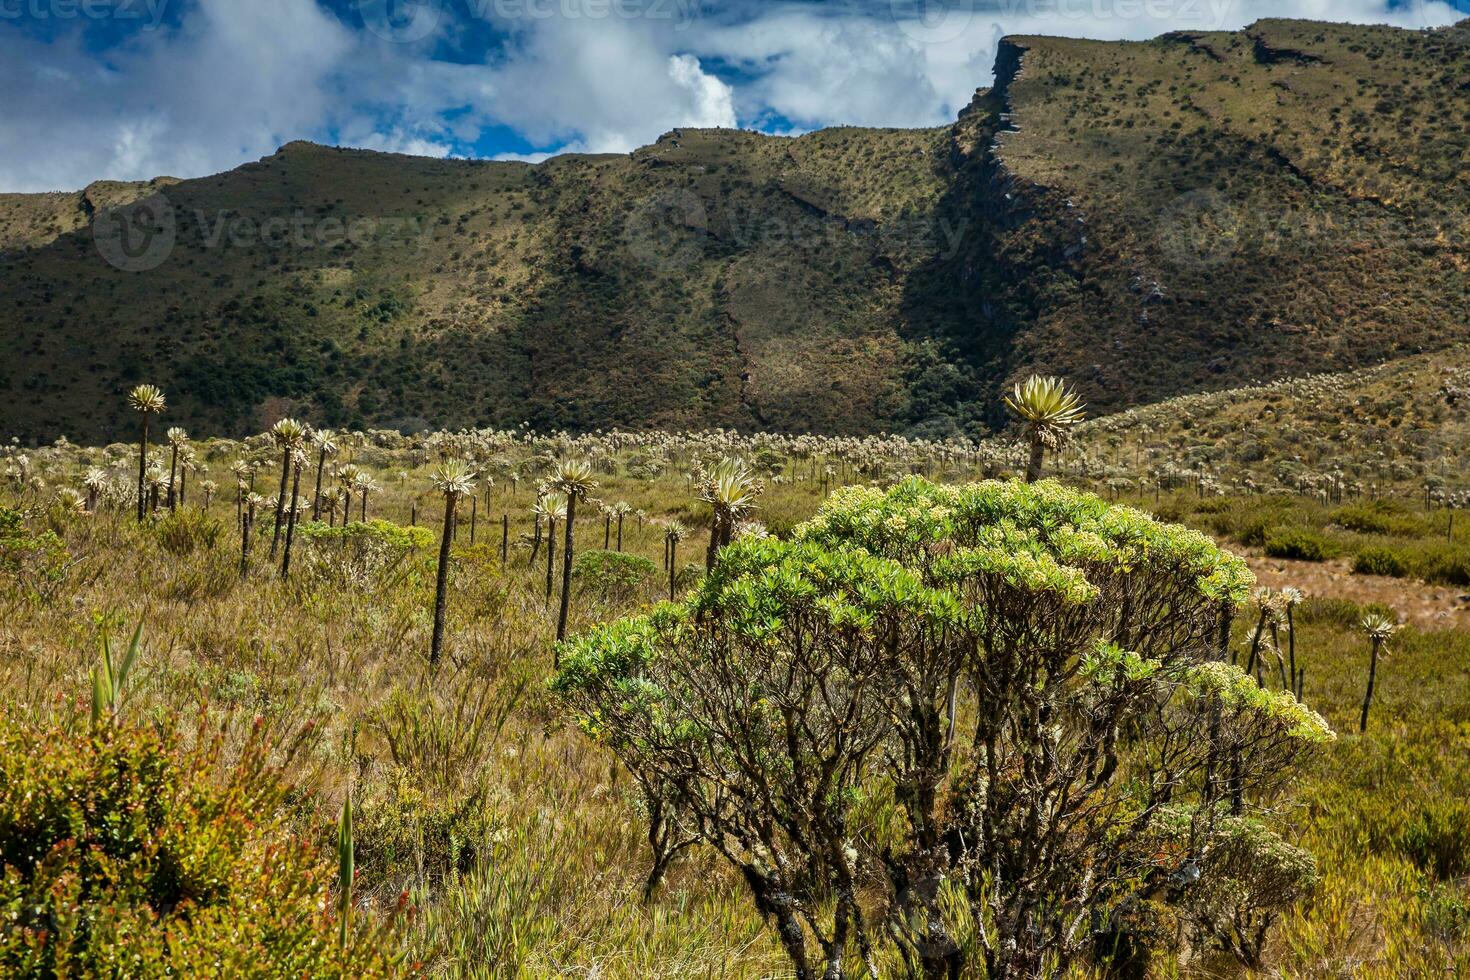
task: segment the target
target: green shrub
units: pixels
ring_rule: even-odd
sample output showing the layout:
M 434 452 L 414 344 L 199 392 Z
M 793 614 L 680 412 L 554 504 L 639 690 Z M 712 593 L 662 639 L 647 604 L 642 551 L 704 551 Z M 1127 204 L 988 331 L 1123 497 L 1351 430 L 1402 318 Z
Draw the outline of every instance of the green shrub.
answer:
M 1337 551 L 1332 541 L 1320 534 L 1303 528 L 1275 528 L 1265 535 L 1264 550 L 1267 555 L 1272 557 L 1310 561 L 1322 561 L 1332 556 Z
M 157 522 L 155 528 L 160 544 L 168 553 L 180 557 L 192 556 L 196 551 L 213 549 L 220 539 L 223 527 L 220 521 L 201 512 L 185 510 L 166 515 Z
M 252 742 L 237 765 L 223 766 L 218 745 L 201 732 L 201 747 L 187 748 L 150 728 L 105 728 L 96 736 L 79 737 L 61 729 L 30 729 L 0 715 L 0 923 L 0 973 L 11 977 L 92 976 L 390 976 L 394 968 L 377 937 L 363 931 L 339 949 L 333 924 L 324 910 L 331 869 L 286 832 L 283 783 L 265 764 L 263 746 Z
M 1459 547 L 1447 545 L 1438 545 L 1425 550 L 1415 570 L 1419 577 L 1430 583 L 1443 584 L 1455 586 L 1470 586 L 1470 553 Z
M 1330 625 L 1345 629 L 1355 629 L 1364 614 L 1364 608 L 1352 601 L 1344 598 L 1312 595 L 1305 598 L 1299 605 L 1294 614 L 1295 623 L 1310 625 Z
M 303 577 L 309 580 L 340 582 L 360 586 L 376 585 L 391 571 L 398 567 L 416 550 L 423 553 L 435 544 L 434 532 L 425 527 L 402 526 L 378 518 L 366 522 L 354 522 L 335 527 L 319 522 L 306 522 L 297 529 L 308 546 L 303 553 Z
M 1409 565 L 1396 550 L 1381 546 L 1367 546 L 1358 551 L 1353 560 L 1352 571 L 1358 574 L 1367 574 L 1397 577 L 1403 577 L 1409 574 Z
M 1422 804 L 1397 837 L 1396 850 L 1410 859 L 1418 867 L 1443 881 L 1460 877 L 1470 872 L 1470 806 L 1459 800 L 1438 800 Z
M 53 530 L 31 532 L 21 511 L 0 507 L 0 593 L 8 592 L 23 600 L 45 601 L 64 582 L 70 559 L 61 539 Z
M 1189 502 L 1191 506 L 1177 517 L 1168 517 L 1169 520 L 1181 520 L 1186 523 L 1199 523 L 1191 514 L 1209 514 L 1208 525 L 1217 537 L 1229 538 L 1251 547 L 1263 547 L 1273 532 L 1283 528 L 1316 527 L 1315 512 L 1307 508 L 1298 499 L 1273 496 L 1242 499 L 1208 499 Z
M 1427 532 L 1425 522 L 1418 516 L 1410 512 L 1404 504 L 1396 501 L 1380 500 L 1358 502 L 1343 506 L 1332 512 L 1331 521 L 1347 530 L 1358 533 L 1403 536 L 1418 536 Z
M 412 770 L 394 765 L 370 797 L 364 799 L 355 822 L 355 852 L 362 885 L 396 896 L 402 890 L 438 893 L 444 886 L 468 872 L 489 853 L 495 829 L 493 813 L 483 792 L 458 793 L 425 787 Z
M 629 598 L 650 581 L 657 569 L 653 562 L 643 557 L 622 552 L 594 550 L 577 555 L 572 573 L 584 589 L 607 599 Z

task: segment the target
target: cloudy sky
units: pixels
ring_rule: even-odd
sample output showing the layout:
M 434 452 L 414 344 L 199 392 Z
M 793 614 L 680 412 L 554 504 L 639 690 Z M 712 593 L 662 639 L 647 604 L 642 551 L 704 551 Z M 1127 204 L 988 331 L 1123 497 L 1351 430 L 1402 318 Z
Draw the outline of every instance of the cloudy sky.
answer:
M 203 175 L 256 159 L 295 139 L 430 155 L 537 159 L 561 150 L 627 151 L 676 126 L 736 126 L 786 134 L 834 124 L 917 126 L 946 123 L 990 77 L 996 40 L 1008 32 L 1141 39 L 1172 29 L 1232 29 L 1268 15 L 1434 27 L 1470 15 L 1470 0 L 723 0 L 0 0 L 0 191 L 75 189 L 93 180 Z

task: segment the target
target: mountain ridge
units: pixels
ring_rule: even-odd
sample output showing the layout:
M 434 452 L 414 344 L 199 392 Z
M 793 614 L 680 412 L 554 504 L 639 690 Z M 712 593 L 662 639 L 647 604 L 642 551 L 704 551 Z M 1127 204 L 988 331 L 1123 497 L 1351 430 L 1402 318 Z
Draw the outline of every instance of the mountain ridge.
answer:
M 1138 43 L 1018 36 L 1000 42 L 995 78 L 948 127 L 914 130 L 839 127 L 787 138 L 734 130 L 676 129 L 629 154 L 561 155 L 538 163 L 428 159 L 291 141 L 271 156 L 207 178 L 94 184 L 76 193 L 0 196 L 0 287 L 18 300 L 0 313 L 0 383 L 12 429 L 32 438 L 104 436 L 125 423 L 117 394 L 131 382 L 150 380 L 171 392 L 171 420 L 239 434 L 290 411 L 333 425 L 726 426 L 826 432 L 978 433 L 999 423 L 996 394 L 1031 369 L 1071 376 L 1098 412 L 1277 376 L 1350 368 L 1470 339 L 1464 265 L 1470 178 L 1470 93 L 1457 87 L 1470 30 L 1419 32 L 1267 19 L 1238 32 L 1178 32 Z M 108 264 L 88 226 L 94 215 L 165 199 L 173 240 L 156 267 L 133 272 Z

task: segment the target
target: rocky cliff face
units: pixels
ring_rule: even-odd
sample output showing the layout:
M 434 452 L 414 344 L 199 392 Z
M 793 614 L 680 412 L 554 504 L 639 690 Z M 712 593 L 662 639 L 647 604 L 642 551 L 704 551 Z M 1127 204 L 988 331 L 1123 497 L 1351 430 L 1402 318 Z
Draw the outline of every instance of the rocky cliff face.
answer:
M 1470 331 L 1465 272 L 1470 178 L 1456 160 L 1470 159 L 1470 101 L 1449 85 L 1468 51 L 1461 31 L 1414 32 L 1269 20 L 1237 33 L 1170 35 L 1142 45 L 1010 37 L 999 48 L 995 86 L 980 91 L 949 134 L 954 180 L 943 206 L 972 220 L 962 252 L 933 266 L 919 288 L 949 299 L 931 332 L 989 399 L 1012 378 L 1033 370 L 1071 375 L 1097 410 L 1250 380 L 1368 363 L 1452 343 Z

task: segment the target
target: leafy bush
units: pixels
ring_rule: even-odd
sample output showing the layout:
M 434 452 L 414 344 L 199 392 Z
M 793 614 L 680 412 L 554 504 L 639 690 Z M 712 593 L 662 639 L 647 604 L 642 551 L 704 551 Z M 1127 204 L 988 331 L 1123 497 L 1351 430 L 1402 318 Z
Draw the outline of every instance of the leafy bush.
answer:
M 1470 586 L 1470 552 L 1461 547 L 1448 545 L 1437 545 L 1424 550 L 1414 569 L 1418 576 L 1427 582 L 1457 586 Z
M 1442 881 L 1458 878 L 1470 872 L 1470 806 L 1460 800 L 1434 800 L 1421 804 L 1397 838 L 1396 850 L 1410 859 L 1414 864 Z
M 1308 625 L 1322 624 L 1334 626 L 1343 629 L 1355 629 L 1365 613 L 1365 608 L 1350 600 L 1338 597 L 1312 595 L 1304 598 L 1294 613 L 1296 623 Z
M 69 975 L 142 976 L 258 976 L 369 977 L 393 975 L 393 965 L 374 936 L 360 932 L 339 950 L 334 925 L 323 911 L 331 869 L 287 833 L 283 813 L 284 785 L 265 764 L 263 746 L 250 743 L 238 765 L 223 766 L 217 742 L 190 749 L 150 728 L 104 728 L 96 735 L 79 737 L 60 729 L 32 729 L 0 716 L 0 923 L 0 973 L 21 977 Z
M 1200 536 L 1048 481 L 939 486 L 912 478 L 887 491 L 857 485 L 837 490 L 791 540 L 738 537 L 691 596 L 565 643 L 553 686 L 586 732 L 617 753 L 645 796 L 668 804 L 649 818 L 711 843 L 740 873 L 801 976 L 818 976 L 807 935 L 820 943 L 827 976 L 841 977 L 849 926 L 860 919 L 861 892 L 877 892 L 894 912 L 895 938 L 925 975 L 1063 973 L 1110 910 L 1146 899 L 1144 882 L 1130 869 L 1169 861 L 1168 873 L 1209 875 L 1213 914 L 1244 893 L 1245 937 L 1209 924 L 1241 959 L 1256 959 L 1270 921 L 1316 882 L 1311 857 L 1244 823 L 1216 841 L 1218 860 L 1180 848 L 1161 856 L 1149 841 L 1135 860 L 1117 852 L 1139 844 L 1152 815 L 1168 804 L 1187 825 L 1212 825 L 1229 793 L 1245 800 L 1272 796 L 1292 777 L 1298 756 L 1334 739 L 1324 720 L 1285 693 L 1264 690 L 1235 666 L 1211 660 L 1222 606 L 1239 607 L 1253 582 L 1246 565 Z M 937 882 L 969 868 L 1003 867 L 1009 872 L 954 897 L 995 935 L 975 963 L 947 925 Z M 1214 778 L 1182 787 L 1226 751 L 1242 761 L 1235 789 Z M 1282 861 L 1260 872 L 1282 880 L 1251 880 L 1253 856 L 1276 848 Z M 1027 770 L 1044 756 L 1050 785 L 1087 787 L 1075 796 L 1043 786 Z M 1129 732 L 1128 762 L 1100 764 L 1122 730 Z
M 1332 512 L 1331 517 L 1332 522 L 1347 530 L 1359 533 L 1401 536 L 1416 536 L 1425 534 L 1428 530 L 1422 518 L 1410 512 L 1402 502 L 1388 500 L 1358 502 L 1343 506 Z
M 319 522 L 305 522 L 297 530 L 311 547 L 304 549 L 303 568 L 306 577 L 347 583 L 359 586 L 373 585 L 398 566 L 415 550 L 424 550 L 433 546 L 435 538 L 431 529 L 414 526 L 404 527 L 379 518 L 366 522 L 354 522 L 335 527 Z
M 1313 855 L 1291 844 L 1259 821 L 1227 816 L 1219 817 L 1215 826 L 1202 832 L 1187 815 L 1166 807 L 1158 821 L 1160 836 L 1167 842 L 1202 854 L 1198 878 L 1184 888 L 1179 907 L 1201 938 L 1221 946 L 1246 965 L 1259 968 L 1269 928 L 1282 910 L 1314 891 L 1320 879 Z M 1193 839 L 1203 835 L 1205 842 Z
M 53 530 L 33 532 L 27 527 L 23 514 L 16 510 L 0 507 L 0 590 L 9 591 L 19 599 L 42 601 L 50 597 L 64 581 L 69 557 L 61 539 Z
M 643 557 L 623 552 L 594 550 L 582 553 L 575 560 L 573 574 L 583 588 L 605 599 L 625 599 L 631 597 L 651 579 L 657 570 L 653 562 Z
M 197 551 L 213 549 L 219 541 L 223 528 L 219 520 L 198 511 L 182 510 L 165 516 L 156 523 L 155 531 L 163 548 L 170 554 L 181 557 L 189 556 Z
M 493 813 L 483 792 L 459 793 L 427 788 L 411 769 L 393 765 L 374 794 L 364 799 L 354 825 L 356 860 L 364 886 L 380 885 L 394 896 L 404 889 L 436 892 L 471 869 L 488 854 L 495 827 Z
M 1271 557 L 1309 561 L 1322 561 L 1336 554 L 1336 548 L 1333 542 L 1321 534 L 1302 528 L 1277 528 L 1267 533 L 1264 544 L 1264 552 Z
M 1408 562 L 1396 550 L 1383 546 L 1366 546 L 1358 551 L 1353 560 L 1352 571 L 1358 574 L 1367 574 L 1397 577 L 1403 577 L 1409 574 Z
M 1162 519 L 1199 523 L 1190 519 L 1191 514 L 1209 513 L 1208 525 L 1217 536 L 1229 538 L 1251 547 L 1262 547 L 1276 529 L 1312 524 L 1310 510 L 1299 499 L 1276 496 L 1247 499 L 1189 500 L 1176 498 L 1172 513 L 1157 512 Z

